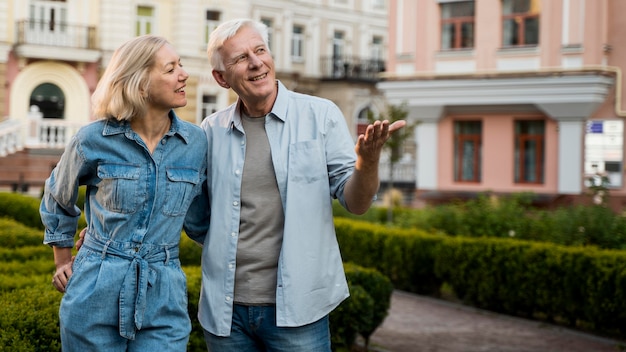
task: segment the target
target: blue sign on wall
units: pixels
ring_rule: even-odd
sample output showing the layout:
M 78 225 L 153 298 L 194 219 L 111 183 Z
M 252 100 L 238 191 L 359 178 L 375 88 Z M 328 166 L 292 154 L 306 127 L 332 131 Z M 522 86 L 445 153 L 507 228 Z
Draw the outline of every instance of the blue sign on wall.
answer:
M 587 123 L 587 133 L 603 133 L 603 121 L 590 121 L 588 122 Z

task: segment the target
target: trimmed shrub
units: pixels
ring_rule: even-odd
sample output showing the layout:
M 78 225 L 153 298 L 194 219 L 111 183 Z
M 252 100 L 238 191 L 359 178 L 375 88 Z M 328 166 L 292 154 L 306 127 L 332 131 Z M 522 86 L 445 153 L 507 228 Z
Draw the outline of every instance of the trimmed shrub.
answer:
M 38 229 L 45 229 L 40 219 L 39 208 L 41 200 L 37 198 L 30 196 L 16 193 L 0 192 L 0 217 L 6 217 L 11 218 L 21 223 L 26 226 Z
M 42 246 L 43 240 L 43 231 L 40 229 L 27 226 L 14 219 L 4 217 L 6 218 L 0 218 L 0 248 L 16 248 L 26 246 Z
M 12 304 L 4 304 L 0 305 L 0 352 L 61 351 L 58 321 L 58 307 L 62 296 L 47 282 L 15 290 L 11 292 L 0 293 L 0 302 L 9 302 Z

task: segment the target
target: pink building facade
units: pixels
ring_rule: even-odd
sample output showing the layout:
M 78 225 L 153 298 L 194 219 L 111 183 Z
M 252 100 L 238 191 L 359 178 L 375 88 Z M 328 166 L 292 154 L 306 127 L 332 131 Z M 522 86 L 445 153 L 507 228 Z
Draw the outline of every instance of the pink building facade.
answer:
M 377 85 L 389 104 L 406 104 L 410 119 L 420 122 L 415 129 L 417 201 L 434 203 L 455 198 L 470 198 L 485 192 L 504 194 L 532 191 L 538 203 L 545 205 L 568 204 L 592 201 L 589 187 L 600 182 L 609 189 L 609 196 L 602 199 L 619 211 L 626 203 L 623 120 L 626 115 L 624 108 L 626 93 L 623 73 L 626 68 L 626 46 L 622 38 L 626 35 L 626 0 L 390 0 L 388 59 L 385 79 Z

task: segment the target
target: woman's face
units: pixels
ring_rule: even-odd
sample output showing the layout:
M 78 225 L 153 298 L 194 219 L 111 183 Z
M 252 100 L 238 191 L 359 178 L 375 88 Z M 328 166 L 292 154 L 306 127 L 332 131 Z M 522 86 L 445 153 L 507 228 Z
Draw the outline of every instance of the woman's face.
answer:
M 184 107 L 187 103 L 185 88 L 189 75 L 182 67 L 179 56 L 171 45 L 166 44 L 157 52 L 154 65 L 150 73 L 150 85 L 148 89 L 149 101 L 151 108 L 161 109 L 168 111 L 173 108 Z

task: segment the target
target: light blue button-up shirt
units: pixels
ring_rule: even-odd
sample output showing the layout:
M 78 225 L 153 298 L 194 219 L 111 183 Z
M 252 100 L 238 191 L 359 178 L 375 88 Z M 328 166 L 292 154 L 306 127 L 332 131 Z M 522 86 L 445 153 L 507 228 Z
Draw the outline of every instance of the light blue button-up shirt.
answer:
M 278 81 L 278 95 L 271 112 L 266 117 L 265 126 L 270 146 L 272 159 L 285 217 L 282 248 L 278 264 L 278 277 L 276 285 L 277 326 L 302 326 L 326 316 L 349 295 L 333 222 L 332 199 L 336 198 L 345 206 L 343 193 L 346 182 L 353 172 L 356 159 L 354 144 L 341 111 L 331 101 L 290 91 Z M 208 163 L 208 182 L 210 191 L 211 221 L 202 256 L 202 287 L 199 308 L 199 320 L 206 330 L 218 336 L 229 336 L 232 320 L 237 244 L 239 233 L 242 173 L 245 159 L 246 141 L 238 102 L 206 118 L 201 126 L 205 131 L 209 142 Z

